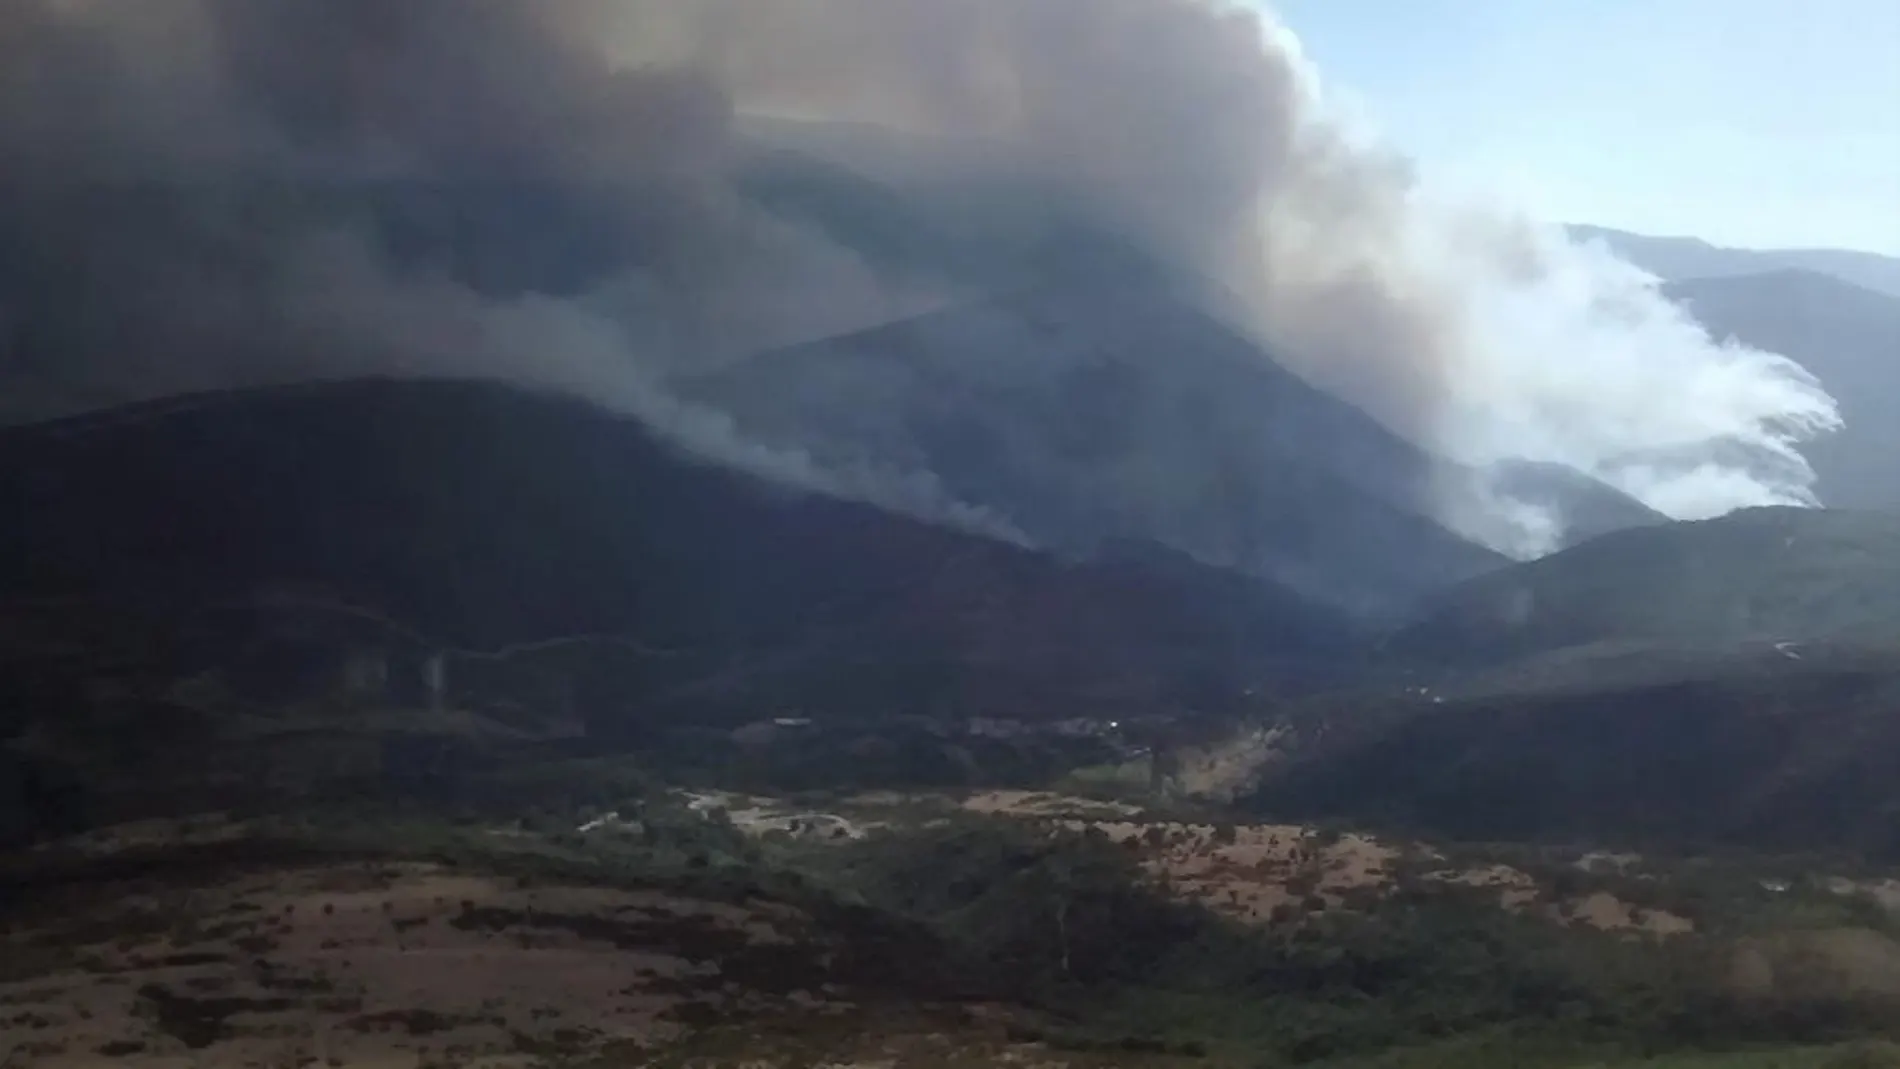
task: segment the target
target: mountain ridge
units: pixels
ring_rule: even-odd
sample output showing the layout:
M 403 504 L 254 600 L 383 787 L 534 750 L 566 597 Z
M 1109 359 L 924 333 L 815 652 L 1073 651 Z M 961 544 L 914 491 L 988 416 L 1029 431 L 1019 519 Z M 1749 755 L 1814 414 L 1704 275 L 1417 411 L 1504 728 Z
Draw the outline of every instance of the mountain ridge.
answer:
M 1857 250 L 1818 248 L 1772 249 L 1726 248 L 1698 238 L 1683 236 L 1657 236 L 1586 224 L 1569 224 L 1564 228 L 1577 241 L 1600 240 L 1615 253 L 1667 281 L 1752 274 L 1779 269 L 1806 270 L 1835 277 L 1843 281 L 1900 298 L 1900 258 Z
M 1545 558 L 1484 576 L 1443 593 L 1390 643 L 1394 651 L 1455 661 L 1492 663 L 1614 640 L 1716 650 L 1754 643 L 1792 644 L 1857 640 L 1900 642 L 1900 515 L 1788 508 L 1747 509 L 1716 519 L 1617 531 Z
M 1042 541 L 1087 552 L 1102 538 L 1151 537 L 1205 561 L 1258 574 L 1359 611 L 1388 612 L 1430 587 L 1501 563 L 1501 559 L 1441 527 L 1431 497 L 1439 463 L 1358 410 L 1290 373 L 1186 299 L 1144 287 L 1062 284 L 1031 289 L 831 340 L 757 356 L 718 374 L 674 381 L 687 397 L 731 414 L 745 435 L 841 464 L 868 458 L 933 472 L 956 497 L 998 509 Z M 1356 537 L 1369 540 L 1342 565 L 1323 557 Z
M 646 697 L 745 665 L 775 664 L 773 682 L 714 704 L 713 711 L 745 716 L 771 690 L 777 700 L 903 706 L 930 701 L 923 679 L 967 676 L 968 699 L 1028 710 L 1086 691 L 1107 704 L 1164 701 L 1169 694 L 1235 695 L 1283 657 L 1323 664 L 1359 641 L 1351 625 L 1288 591 L 1190 563 L 1074 562 L 849 502 L 786 489 L 688 457 L 657 442 L 643 426 L 580 401 L 492 384 L 380 380 L 237 393 L 0 432 L 0 502 L 19 520 L 1 535 L 0 591 L 15 603 L 48 598 L 100 599 L 161 617 L 289 581 L 332 592 L 443 642 L 480 649 L 573 634 L 605 634 L 685 654 Z

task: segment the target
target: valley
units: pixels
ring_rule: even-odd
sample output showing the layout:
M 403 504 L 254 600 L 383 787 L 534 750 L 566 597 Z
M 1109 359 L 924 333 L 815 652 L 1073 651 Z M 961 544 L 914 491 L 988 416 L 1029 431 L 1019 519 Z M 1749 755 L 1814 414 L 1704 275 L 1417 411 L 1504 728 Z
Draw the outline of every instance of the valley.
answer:
M 1295 35 L 1260 6 L 1198 0 L 546 3 L 355 0 L 8 1 L 0 14 L 0 852 L 0 1069 L 1304 1069 L 1886 1069 L 1900 1066 L 1900 421 L 1900 260 L 1846 249 L 1744 250 L 1455 208 L 1327 110 Z
M 5 528 L 0 887 L 7 909 L 0 1012 L 15 1063 L 29 1065 L 831 1066 L 1818 1066 L 1889 1065 L 1900 1012 L 1900 784 L 1895 778 L 1894 522 L 1882 514 L 1764 509 L 1697 524 L 1635 523 L 1549 557 L 1437 585 L 1398 621 L 1154 543 L 1049 550 L 931 524 L 866 504 L 777 488 L 675 452 L 635 424 L 566 400 L 491 385 L 365 382 L 229 395 L 0 433 Z M 1415 579 L 1361 573 L 1393 606 Z

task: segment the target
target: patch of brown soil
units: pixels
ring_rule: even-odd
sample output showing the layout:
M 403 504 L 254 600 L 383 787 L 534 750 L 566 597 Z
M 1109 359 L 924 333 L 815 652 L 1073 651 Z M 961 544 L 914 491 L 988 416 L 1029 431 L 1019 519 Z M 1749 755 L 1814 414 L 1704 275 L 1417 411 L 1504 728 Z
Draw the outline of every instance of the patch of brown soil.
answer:
M 1302 825 L 1216 825 L 1144 818 L 1142 807 L 1048 792 L 1000 789 L 978 792 L 957 803 L 935 795 L 866 794 L 849 802 L 850 815 L 797 809 L 772 798 L 712 792 L 687 796 L 695 810 L 723 809 L 738 828 L 754 836 L 783 831 L 839 841 L 855 840 L 889 823 L 875 818 L 876 811 L 921 804 L 957 804 L 967 812 L 1027 820 L 1076 831 L 1095 831 L 1141 852 L 1145 867 L 1175 893 L 1243 922 L 1265 923 L 1316 911 L 1348 907 L 1394 888 L 1400 860 L 1408 854 L 1448 863 L 1443 855 L 1423 844 L 1394 845 L 1360 833 L 1324 833 Z M 1605 892 L 1567 902 L 1553 901 L 1536 877 L 1506 864 L 1447 868 L 1424 874 L 1423 880 L 1443 886 L 1495 889 L 1499 907 L 1516 913 L 1531 910 L 1557 923 L 1581 923 L 1605 931 L 1640 932 L 1662 937 L 1693 932 L 1693 922 L 1675 914 L 1632 906 Z M 1636 854 L 1593 853 L 1574 862 L 1580 871 L 1628 873 L 1642 861 Z
M 1688 934 L 1695 930 L 1694 924 L 1688 919 L 1666 911 L 1636 907 L 1607 892 L 1598 892 L 1572 902 L 1557 911 L 1565 918 L 1604 931 L 1632 931 L 1661 936 Z
M 762 1012 L 787 1004 L 827 1010 L 843 1007 L 825 991 L 801 992 L 797 1000 L 749 987 L 733 965 L 746 948 L 787 944 L 802 918 L 784 907 L 747 908 L 663 894 L 561 886 L 538 887 L 421 864 L 336 864 L 227 877 L 196 886 L 154 890 L 148 883 L 105 887 L 9 929 L 0 950 L 11 966 L 0 990 L 0 1032 L 22 1045 L 11 1066 L 381 1065 L 527 1066 L 554 1054 L 637 1050 L 673 1040 L 690 1014 Z M 35 976 L 19 965 L 31 959 L 45 965 Z
M 1113 841 L 1143 847 L 1148 868 L 1176 892 L 1236 919 L 1256 924 L 1296 914 L 1351 906 L 1359 896 L 1391 891 L 1405 850 L 1362 834 L 1327 835 L 1297 825 L 1213 825 L 1160 822 L 1064 820 L 1057 824 L 1076 830 L 1097 829 Z M 1546 902 L 1543 914 L 1561 922 L 1579 921 L 1605 931 L 1642 932 L 1662 937 L 1693 932 L 1690 920 L 1664 911 L 1636 908 L 1607 893 L 1597 893 L 1565 906 Z M 1496 889 L 1499 907 L 1517 913 L 1546 901 L 1546 891 L 1532 875 L 1499 863 L 1470 869 L 1446 869 L 1423 876 L 1441 885 Z
M 1176 892 L 1233 918 L 1255 923 L 1270 921 L 1281 906 L 1300 909 L 1333 908 L 1343 904 L 1352 891 L 1379 888 L 1389 883 L 1398 852 L 1366 836 L 1347 835 L 1328 842 L 1309 829 L 1291 825 L 1215 825 L 1156 822 L 1064 820 L 1058 825 L 1075 830 L 1095 829 L 1115 842 L 1143 847 L 1146 867 Z
M 1673 913 L 1634 906 L 1610 893 L 1600 891 L 1568 901 L 1546 901 L 1547 890 L 1532 876 L 1509 865 L 1495 864 L 1462 870 L 1443 870 L 1427 874 L 1426 879 L 1445 885 L 1497 890 L 1499 907 L 1515 913 L 1536 908 L 1544 916 L 1556 922 L 1582 924 L 1605 932 L 1638 932 L 1660 937 L 1688 934 L 1696 930 L 1692 921 Z

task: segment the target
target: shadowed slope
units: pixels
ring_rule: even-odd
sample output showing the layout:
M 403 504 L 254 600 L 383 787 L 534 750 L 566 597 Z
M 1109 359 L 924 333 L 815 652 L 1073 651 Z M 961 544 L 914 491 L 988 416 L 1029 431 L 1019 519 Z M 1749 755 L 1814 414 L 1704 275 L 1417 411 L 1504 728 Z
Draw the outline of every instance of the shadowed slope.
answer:
M 159 617 L 291 582 L 379 612 L 441 645 L 486 648 L 580 634 L 611 634 L 672 655 L 666 691 L 711 679 L 749 681 L 719 688 L 711 707 L 737 713 L 801 698 L 900 711 L 953 697 L 1029 707 L 1086 692 L 1108 702 L 1235 691 L 1285 658 L 1323 659 L 1344 650 L 1354 633 L 1334 616 L 1283 590 L 1183 561 L 1164 567 L 1133 561 L 1083 565 L 895 516 L 867 506 L 790 492 L 682 457 L 656 444 L 640 426 L 576 401 L 475 384 L 363 382 L 225 395 L 10 431 L 0 438 L 0 506 L 15 520 L 0 537 L 0 589 L 16 599 L 77 598 L 134 606 Z M 632 689 L 616 708 L 650 705 L 662 695 Z

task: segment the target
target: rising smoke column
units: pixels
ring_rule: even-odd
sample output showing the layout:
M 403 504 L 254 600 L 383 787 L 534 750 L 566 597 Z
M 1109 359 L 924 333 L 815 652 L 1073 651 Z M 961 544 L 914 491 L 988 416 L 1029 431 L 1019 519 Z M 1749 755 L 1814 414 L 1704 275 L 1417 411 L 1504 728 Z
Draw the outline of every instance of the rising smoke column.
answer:
M 1525 459 L 1569 463 L 1679 517 L 1812 499 L 1798 443 L 1833 424 L 1832 403 L 1786 360 L 1715 345 L 1624 266 L 1497 214 L 1429 204 L 1403 164 L 1357 143 L 1329 118 L 1291 34 L 1260 12 L 1215 0 L 13 0 L 0 10 L 0 152 L 10 167 L 0 211 L 0 299 L 10 380 L 59 384 L 79 406 L 186 389 L 347 374 L 481 375 L 570 390 L 641 415 L 715 457 L 816 486 L 831 478 L 737 441 L 716 417 L 679 406 L 653 384 L 663 371 L 873 324 L 971 295 L 946 279 L 885 271 L 834 237 L 767 212 L 738 192 L 736 112 L 875 123 L 955 146 L 948 161 L 1020 177 L 1160 258 L 1216 280 L 1275 356 L 1419 442 L 1469 464 Z M 1446 518 L 1496 545 L 1536 553 L 1563 523 L 1461 487 L 1446 491 Z M 864 488 L 892 480 L 863 472 L 845 481 Z
M 1581 469 L 1670 516 L 1696 519 L 1751 505 L 1813 504 L 1813 475 L 1797 446 L 1838 426 L 1834 405 L 1812 378 L 1786 358 L 1715 342 L 1633 268 L 1498 209 L 1446 203 L 1427 195 L 1408 165 L 1354 138 L 1328 114 L 1292 33 L 1258 11 L 1208 0 L 792 0 L 763 9 L 744 0 L 638 0 L 619 9 L 629 28 L 667 27 L 663 34 L 627 33 L 631 56 L 713 71 L 744 108 L 880 124 L 983 145 L 1016 172 L 1059 187 L 1111 229 L 1218 280 L 1239 299 L 1240 316 L 1278 358 L 1422 444 L 1482 471 L 1506 461 L 1554 462 Z M 1442 518 L 1477 538 L 1524 557 L 1558 545 L 1566 519 L 1467 480 L 1443 486 Z
M 1836 405 L 1811 375 L 1785 357 L 1714 340 L 1679 307 L 1661 296 L 1659 281 L 1595 245 L 1578 247 L 1559 233 L 1503 218 L 1448 211 L 1426 217 L 1438 230 L 1426 262 L 1460 281 L 1466 326 L 1440 420 L 1439 446 L 1480 466 L 1513 460 L 1556 461 L 1587 472 L 1673 518 L 1701 520 L 1743 507 L 1774 505 L 1813 506 L 1814 473 L 1798 449 L 1803 442 L 1840 428 Z M 1532 509 L 1493 543 L 1523 556 L 1553 549 L 1564 518 Z M 1444 500 L 1454 525 L 1483 525 L 1515 507 L 1509 502 L 1486 502 L 1482 487 Z

